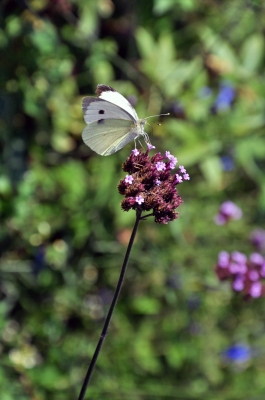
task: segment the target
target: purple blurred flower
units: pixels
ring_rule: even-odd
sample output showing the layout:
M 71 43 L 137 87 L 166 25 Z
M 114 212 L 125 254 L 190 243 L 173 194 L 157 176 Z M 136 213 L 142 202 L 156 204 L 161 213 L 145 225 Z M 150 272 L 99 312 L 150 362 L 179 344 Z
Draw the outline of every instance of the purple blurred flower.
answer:
M 221 281 L 226 280 L 230 281 L 234 291 L 241 292 L 247 298 L 256 298 L 265 296 L 265 285 L 264 281 L 265 275 L 265 259 L 260 253 L 252 253 L 248 259 L 245 254 L 235 251 L 230 254 L 224 251 L 221 251 L 218 256 L 218 260 L 216 268 L 216 274 Z
M 249 258 L 250 262 L 251 262 L 256 265 L 258 266 L 262 266 L 264 262 L 264 259 L 262 255 L 258 253 L 252 253 Z
M 251 297 L 256 298 L 261 297 L 262 293 L 263 286 L 260 282 L 256 282 L 254 283 L 250 286 L 249 293 Z
M 258 251 L 262 251 L 265 250 L 265 230 L 260 228 L 258 228 L 251 232 L 251 233 L 249 237 L 250 242 L 255 246 Z
M 172 167 L 176 165 L 177 159 L 167 151 L 164 157 L 161 153 L 156 153 L 152 158 L 148 154 L 152 148 L 148 147 L 148 150 L 144 153 L 140 150 L 134 149 L 123 165 L 123 170 L 129 174 L 121 181 L 118 186 L 119 193 L 125 196 L 124 200 L 122 201 L 121 206 L 124 211 L 128 211 L 131 209 L 140 209 L 143 211 L 148 211 L 152 210 L 152 214 L 155 218 L 155 222 L 165 224 L 178 218 L 178 213 L 174 210 L 183 202 L 178 193 L 176 187 L 183 180 L 188 180 L 187 174 L 185 169 L 182 165 L 178 174 L 171 174 Z
M 232 285 L 233 289 L 236 291 L 242 291 L 244 288 L 244 280 L 240 277 L 239 277 L 235 279 Z
M 247 258 L 246 255 L 240 252 L 236 251 L 235 251 L 231 253 L 231 259 L 239 264 L 244 264 L 247 262 Z
M 231 201 L 226 201 L 220 206 L 219 213 L 215 216 L 214 220 L 217 225 L 223 225 L 227 223 L 228 221 L 233 220 L 240 219 L 242 216 L 242 211 L 236 204 Z
M 255 270 L 251 270 L 253 271 L 249 271 L 249 275 L 248 275 L 250 280 L 253 281 L 257 281 L 259 278 L 260 277 L 258 272 Z
M 229 264 L 230 257 L 229 253 L 225 251 L 221 251 L 218 256 L 218 265 L 222 268 L 227 268 Z

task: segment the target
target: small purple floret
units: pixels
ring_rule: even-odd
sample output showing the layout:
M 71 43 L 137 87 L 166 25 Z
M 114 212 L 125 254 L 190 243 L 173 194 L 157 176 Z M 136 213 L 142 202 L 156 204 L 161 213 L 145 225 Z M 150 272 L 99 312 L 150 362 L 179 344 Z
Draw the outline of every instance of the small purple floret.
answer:
M 148 150 L 156 149 L 155 148 L 155 146 L 154 146 L 150 143 L 147 144 Z
M 185 170 L 184 166 L 179 166 L 179 169 L 181 173 L 185 174 L 186 172 L 186 168 Z
M 162 171 L 166 169 L 166 164 L 163 162 L 158 162 L 157 161 L 156 166 L 157 171 Z
M 175 176 L 177 183 L 182 183 L 183 182 L 183 178 L 178 174 L 175 174 Z
M 139 154 L 139 153 L 138 149 L 134 149 L 133 148 L 132 153 L 134 156 L 138 156 Z
M 135 200 L 140 206 L 143 202 L 144 204 L 144 198 L 140 195 L 138 196 L 136 196 Z
M 134 180 L 132 176 L 130 175 L 126 175 L 125 180 L 126 183 L 128 184 L 132 184 L 133 180 Z

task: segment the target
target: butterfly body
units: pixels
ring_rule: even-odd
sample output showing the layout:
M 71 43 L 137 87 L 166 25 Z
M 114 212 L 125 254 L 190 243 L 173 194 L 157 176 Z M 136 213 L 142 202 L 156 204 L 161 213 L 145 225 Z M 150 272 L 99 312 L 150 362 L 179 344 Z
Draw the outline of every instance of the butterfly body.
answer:
M 93 150 L 99 154 L 105 156 L 113 154 L 125 146 L 127 143 L 141 135 L 147 140 L 148 136 L 144 131 L 144 127 L 146 123 L 146 119 L 139 119 L 135 110 L 131 104 L 119 93 L 109 86 L 101 84 L 98 84 L 96 92 L 99 97 L 84 97 L 82 103 L 82 107 L 84 114 L 84 118 L 87 125 L 82 134 L 83 141 Z

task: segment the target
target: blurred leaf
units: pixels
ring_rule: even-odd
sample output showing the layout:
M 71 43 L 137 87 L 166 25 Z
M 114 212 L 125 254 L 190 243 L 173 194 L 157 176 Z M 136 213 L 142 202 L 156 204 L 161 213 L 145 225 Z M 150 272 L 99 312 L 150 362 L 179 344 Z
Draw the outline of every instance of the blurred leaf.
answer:
M 259 34 L 253 34 L 244 42 L 241 51 L 241 56 L 242 62 L 245 68 L 252 72 L 256 71 L 260 66 L 263 58 L 264 48 L 264 39 L 263 35 Z
M 222 60 L 224 64 L 223 69 L 231 72 L 237 66 L 238 62 L 235 53 L 233 49 L 228 42 L 224 40 L 219 36 L 215 34 L 213 30 L 208 27 L 201 27 L 199 32 L 202 40 L 205 46 L 205 50 L 210 53 L 214 54 L 220 58 L 220 64 Z
M 264 174 L 258 166 L 256 160 L 263 159 L 265 152 L 265 139 L 256 137 L 250 137 L 243 140 L 238 143 L 235 149 L 235 155 L 238 161 L 242 167 L 253 180 L 258 182 L 263 178 Z
M 136 38 L 139 50 L 143 58 L 152 59 L 153 59 L 155 52 L 157 53 L 156 44 L 153 38 L 149 32 L 145 29 L 141 27 L 139 27 L 136 33 Z
M 176 0 L 155 0 L 154 2 L 154 6 L 153 10 L 155 14 L 160 15 L 161 15 L 167 12 L 171 9 L 176 5 Z
M 200 163 L 200 168 L 210 188 L 217 190 L 221 190 L 222 188 L 222 180 L 223 176 L 222 169 L 222 165 L 219 157 L 207 157 L 205 160 Z
M 31 33 L 30 37 L 31 41 L 37 48 L 40 52 L 40 53 L 47 54 L 54 54 L 54 50 L 59 44 L 58 37 L 56 33 L 55 27 L 50 23 L 46 20 L 44 24 L 43 21 L 40 27 L 33 32 Z
M 186 147 L 188 148 L 183 147 L 182 149 L 178 151 L 178 156 L 179 160 L 187 166 L 194 165 L 195 163 L 199 163 L 203 160 L 210 154 L 214 154 L 218 153 L 221 149 L 221 143 L 217 141 L 207 142 L 201 141 L 188 146 Z
M 146 297 L 141 296 L 133 299 L 131 306 L 133 310 L 141 314 L 156 314 L 159 312 L 160 308 L 160 303 L 158 300 Z

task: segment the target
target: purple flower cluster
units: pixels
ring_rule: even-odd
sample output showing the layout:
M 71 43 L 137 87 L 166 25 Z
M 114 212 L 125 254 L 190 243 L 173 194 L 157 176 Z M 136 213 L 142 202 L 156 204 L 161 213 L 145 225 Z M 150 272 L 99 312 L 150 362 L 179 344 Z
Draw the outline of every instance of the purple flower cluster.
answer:
M 180 166 L 176 174 L 172 174 L 171 171 L 176 168 L 177 158 L 172 155 L 167 150 L 164 157 L 161 153 L 157 153 L 152 157 L 148 156 L 149 151 L 154 147 L 149 144 L 148 149 L 144 154 L 141 150 L 134 149 L 123 165 L 123 170 L 128 173 L 124 179 L 120 181 L 118 187 L 119 193 L 125 196 L 124 200 L 122 201 L 121 206 L 124 211 L 128 211 L 131 209 L 139 209 L 143 211 L 148 211 L 152 210 L 152 214 L 155 218 L 155 222 L 165 224 L 178 218 L 178 213 L 174 210 L 183 202 L 177 192 L 176 185 L 190 179 L 184 167 Z
M 242 211 L 236 204 L 231 201 L 226 201 L 220 206 L 219 213 L 215 216 L 214 220 L 217 225 L 223 225 L 232 220 L 240 219 L 242 216 Z
M 252 253 L 248 259 L 245 254 L 235 251 L 230 254 L 225 251 L 220 251 L 218 258 L 218 262 L 216 268 L 216 272 L 218 277 L 221 281 L 226 280 L 232 281 L 231 282 L 233 290 L 237 292 L 241 292 L 247 298 L 254 298 L 263 297 L 265 294 L 265 259 L 260 253 Z

